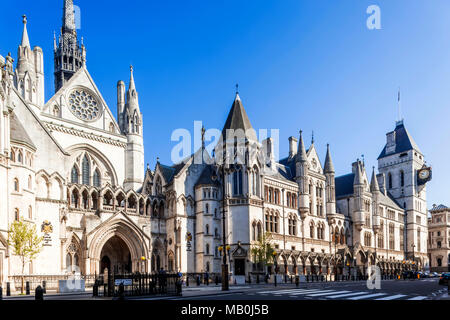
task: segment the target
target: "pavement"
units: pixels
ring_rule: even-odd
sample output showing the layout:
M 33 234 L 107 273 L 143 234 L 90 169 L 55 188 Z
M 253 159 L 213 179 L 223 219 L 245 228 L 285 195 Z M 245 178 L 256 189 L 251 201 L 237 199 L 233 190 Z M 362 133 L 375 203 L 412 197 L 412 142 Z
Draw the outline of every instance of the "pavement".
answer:
M 438 278 L 416 280 L 381 280 L 379 289 L 368 289 L 366 281 L 323 282 L 301 283 L 298 287 L 290 283 L 282 283 L 277 285 L 264 283 L 260 284 L 230 285 L 230 291 L 222 291 L 221 285 L 183 286 L 182 296 L 156 296 L 126 297 L 130 300 L 410 300 L 414 301 L 425 300 L 450 300 L 447 286 L 438 285 Z M 113 298 L 92 297 L 92 290 L 81 293 L 59 294 L 55 292 L 49 292 L 45 295 L 44 300 L 109 300 Z M 34 300 L 34 295 L 20 296 L 2 297 L 6 300 Z

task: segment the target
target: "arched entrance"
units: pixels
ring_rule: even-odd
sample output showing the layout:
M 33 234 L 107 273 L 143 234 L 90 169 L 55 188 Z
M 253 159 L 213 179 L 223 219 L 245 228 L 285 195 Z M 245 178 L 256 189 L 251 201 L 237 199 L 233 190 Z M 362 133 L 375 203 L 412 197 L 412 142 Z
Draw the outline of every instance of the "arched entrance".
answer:
M 101 265 L 100 272 L 103 273 L 104 269 L 107 268 L 113 273 L 128 273 L 132 271 L 131 253 L 127 245 L 121 238 L 117 236 L 113 236 L 106 242 L 102 249 L 101 254 Z

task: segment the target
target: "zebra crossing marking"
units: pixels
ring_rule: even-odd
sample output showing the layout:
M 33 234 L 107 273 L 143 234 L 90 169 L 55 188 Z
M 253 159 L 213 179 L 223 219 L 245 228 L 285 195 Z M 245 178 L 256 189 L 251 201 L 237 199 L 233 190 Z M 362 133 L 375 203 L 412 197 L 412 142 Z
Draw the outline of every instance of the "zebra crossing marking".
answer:
M 423 300 L 427 298 L 426 296 L 418 296 L 414 297 L 407 300 Z
M 333 299 L 335 298 L 340 299 L 338 298 L 343 298 L 353 296 L 368 293 L 366 292 L 351 292 L 353 293 L 342 294 L 334 295 L 327 297 Z
M 377 293 L 373 294 L 368 294 L 360 296 L 352 297 L 346 299 L 353 300 L 360 300 L 364 299 L 371 298 L 384 295 L 388 295 L 384 293 Z
M 396 299 L 407 296 L 402 294 L 398 294 L 396 295 L 391 296 L 375 299 L 376 300 L 392 300 Z
M 332 292 L 325 292 L 313 294 L 308 294 L 306 295 L 312 297 L 323 296 L 327 296 L 331 294 L 335 295 L 336 294 L 343 293 L 341 294 L 345 293 L 349 293 L 351 291 L 338 291 L 332 290 Z

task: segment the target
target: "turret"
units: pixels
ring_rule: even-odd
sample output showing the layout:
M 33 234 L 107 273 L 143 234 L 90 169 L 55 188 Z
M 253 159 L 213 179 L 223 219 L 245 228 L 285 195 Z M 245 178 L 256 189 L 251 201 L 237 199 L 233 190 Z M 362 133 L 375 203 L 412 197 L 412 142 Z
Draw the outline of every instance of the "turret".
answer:
M 73 0 L 64 0 L 63 15 L 63 24 L 61 29 L 61 33 L 58 45 L 54 39 L 54 65 L 55 87 L 55 92 L 57 92 L 80 68 L 85 67 L 86 59 L 86 48 L 78 43 L 75 21 L 74 12 Z
M 138 95 L 135 85 L 133 73 L 133 68 L 131 65 L 130 70 L 130 79 L 129 88 L 126 95 L 127 96 L 127 100 L 123 114 L 123 132 L 127 137 L 126 162 L 124 188 L 136 190 L 142 186 L 145 171 L 144 160 L 143 130 L 142 115 L 139 110 Z
M 379 202 L 381 193 L 377 177 L 375 173 L 375 167 L 373 167 L 373 170 L 371 180 L 370 189 L 373 196 L 372 212 L 373 224 L 373 228 L 375 232 L 378 232 L 380 228 L 380 220 L 378 212 Z
M 299 140 L 298 149 L 296 157 L 296 181 L 299 187 L 299 208 L 300 214 L 303 220 L 309 212 L 309 204 L 310 198 L 308 186 L 307 181 L 308 165 L 306 152 L 302 135 L 302 131 L 300 131 L 300 135 Z
M 354 216 L 353 221 L 358 230 L 361 230 L 363 225 L 365 221 L 364 212 L 364 202 L 363 200 L 364 188 L 363 171 L 362 173 L 361 163 L 358 158 L 356 164 L 354 181 L 353 185 L 354 193 Z
M 27 28 L 27 19 L 25 15 L 23 15 L 23 32 L 21 42 L 18 49 L 18 58 L 17 67 L 15 73 L 15 81 L 16 87 L 26 101 L 40 109 L 40 107 L 44 105 L 44 77 L 43 54 L 41 47 L 35 47 L 32 51 L 31 48 Z
M 335 186 L 335 172 L 333 163 L 331 157 L 330 151 L 329 144 L 327 144 L 327 150 L 324 168 L 324 172 L 326 177 L 326 214 L 336 214 Z
M 125 132 L 124 123 L 124 119 L 125 99 L 125 84 L 121 79 L 117 84 L 117 118 L 119 126 L 121 132 Z

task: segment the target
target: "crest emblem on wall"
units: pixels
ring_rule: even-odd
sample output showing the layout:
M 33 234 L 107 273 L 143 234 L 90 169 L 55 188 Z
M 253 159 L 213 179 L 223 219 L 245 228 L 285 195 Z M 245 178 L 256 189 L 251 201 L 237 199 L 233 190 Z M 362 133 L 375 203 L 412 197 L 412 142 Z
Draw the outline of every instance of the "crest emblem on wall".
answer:
M 191 251 L 191 247 L 192 235 L 189 231 L 188 233 L 187 231 L 186 236 L 185 238 L 187 243 L 186 242 L 187 250 L 187 251 Z
M 52 233 L 53 231 L 53 227 L 51 223 L 47 220 L 46 220 L 42 223 L 41 230 L 42 232 L 46 234 Z
M 42 223 L 41 228 L 41 232 L 45 233 L 44 234 L 43 241 L 44 239 L 44 246 L 51 246 L 51 242 L 52 240 L 50 235 L 53 231 L 53 227 L 51 223 L 47 220 L 46 220 Z

